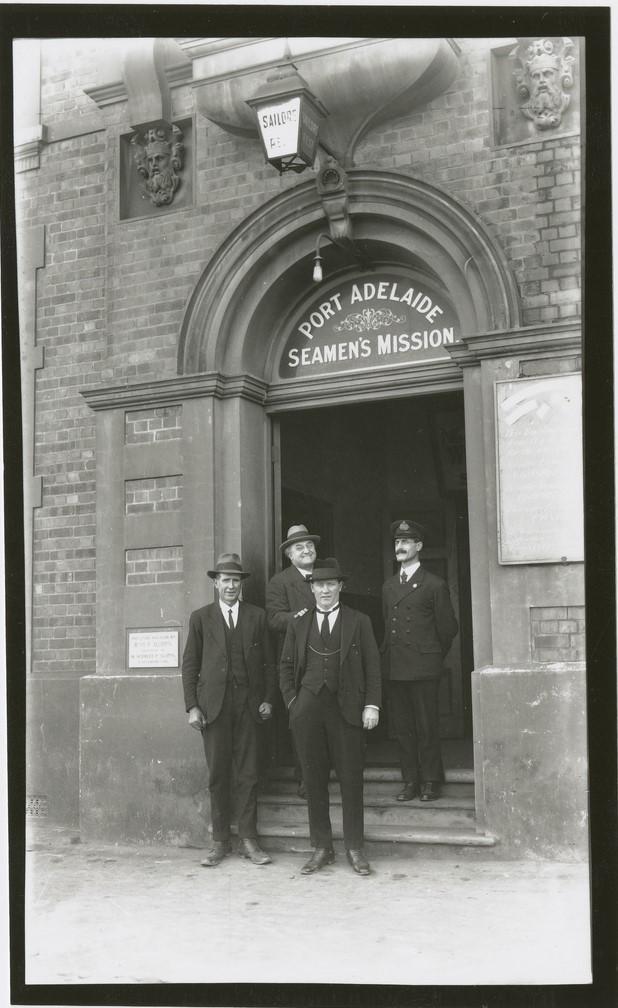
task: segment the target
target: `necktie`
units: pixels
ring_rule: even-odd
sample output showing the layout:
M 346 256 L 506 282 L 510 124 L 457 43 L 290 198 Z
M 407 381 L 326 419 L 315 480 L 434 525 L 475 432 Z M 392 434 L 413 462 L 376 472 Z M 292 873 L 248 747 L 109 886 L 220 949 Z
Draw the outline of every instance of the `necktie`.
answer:
M 228 610 L 228 620 L 229 628 L 234 631 L 234 625 L 232 613 L 232 609 L 230 607 Z
M 407 583 L 408 578 L 406 573 L 403 570 L 401 573 L 401 583 L 403 584 Z
M 330 644 L 330 629 L 329 624 L 328 615 L 324 614 L 322 618 L 322 623 L 320 633 L 324 645 L 328 647 Z

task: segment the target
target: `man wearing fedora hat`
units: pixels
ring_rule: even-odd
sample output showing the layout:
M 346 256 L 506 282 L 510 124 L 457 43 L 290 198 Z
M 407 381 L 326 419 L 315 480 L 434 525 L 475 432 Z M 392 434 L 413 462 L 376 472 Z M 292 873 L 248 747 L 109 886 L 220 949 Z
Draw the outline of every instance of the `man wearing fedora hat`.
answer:
M 218 600 L 191 613 L 182 666 L 184 698 L 190 726 L 201 732 L 208 769 L 213 841 L 212 848 L 201 863 L 205 867 L 216 866 L 230 851 L 231 793 L 234 770 L 235 788 L 234 795 L 238 827 L 238 854 L 257 864 L 268 864 L 271 859 L 259 846 L 257 839 L 258 736 L 260 723 L 271 717 L 276 688 L 276 674 L 271 652 L 265 611 L 240 599 L 241 584 L 250 574 L 243 570 L 238 553 L 222 553 L 208 576 L 213 579 L 218 593 Z
M 310 580 L 316 557 L 316 546 L 320 541 L 320 536 L 310 533 L 304 524 L 290 526 L 286 538 L 280 546 L 290 561 L 290 566 L 272 577 L 266 589 L 266 613 L 269 627 L 281 637 L 280 645 L 282 646 L 289 623 L 314 606 L 314 600 L 310 585 Z
M 330 770 L 334 766 L 341 789 L 344 841 L 347 857 L 355 872 L 368 875 L 371 869 L 363 852 L 363 797 L 364 729 L 372 730 L 378 723 L 381 698 L 381 682 L 379 656 L 369 617 L 338 602 L 346 575 L 342 573 L 336 558 L 315 561 L 310 580 L 316 607 L 289 622 L 280 661 L 280 688 L 290 714 L 290 725 L 300 758 L 307 794 L 311 840 L 314 847 L 313 855 L 300 871 L 304 874 L 312 874 L 334 861 L 328 790 Z
M 269 628 L 277 634 L 277 659 L 280 655 L 289 623 L 298 618 L 314 607 L 314 599 L 311 589 L 311 575 L 316 558 L 316 546 L 320 541 L 320 536 L 309 532 L 304 523 L 290 526 L 285 540 L 281 543 L 280 548 L 290 560 L 290 566 L 275 574 L 268 584 L 266 590 L 266 613 Z M 295 766 L 299 796 L 305 798 L 306 793 L 297 753 L 295 753 Z
M 383 584 L 383 608 L 385 635 L 381 649 L 385 678 L 388 682 L 390 733 L 397 740 L 404 788 L 397 796 L 398 801 L 409 801 L 419 796 L 423 802 L 439 798 L 443 772 L 440 744 L 439 715 L 439 688 L 444 659 L 458 630 L 447 584 L 422 566 L 419 557 L 425 535 L 423 526 L 409 519 L 401 519 L 391 525 L 395 554 L 401 570 Z

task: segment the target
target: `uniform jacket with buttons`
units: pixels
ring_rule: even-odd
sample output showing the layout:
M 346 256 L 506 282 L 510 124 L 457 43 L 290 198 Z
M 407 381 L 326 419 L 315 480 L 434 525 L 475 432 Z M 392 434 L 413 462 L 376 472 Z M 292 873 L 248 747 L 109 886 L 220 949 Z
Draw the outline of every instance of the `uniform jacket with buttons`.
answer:
M 398 573 L 386 581 L 382 591 L 385 634 L 381 649 L 383 671 L 387 679 L 412 680 L 440 677 L 443 669 L 443 660 L 458 630 L 458 625 L 453 609 L 448 588 L 444 580 L 420 566 L 407 583 L 402 585 Z
M 182 677 L 186 711 L 197 705 L 202 711 L 208 724 L 212 723 L 220 713 L 227 683 L 227 653 L 224 620 L 219 603 L 215 602 L 193 612 L 190 618 L 187 639 L 183 656 Z M 264 610 L 242 600 L 239 604 L 239 618 L 238 627 L 241 634 L 243 651 L 248 680 L 248 703 L 250 711 L 257 721 L 261 720 L 258 711 L 259 705 L 265 701 L 273 704 L 276 690 L 276 669 L 274 664 Z
M 339 616 L 341 623 L 341 641 L 339 658 L 338 701 L 343 716 L 351 725 L 362 725 L 362 712 L 365 705 L 381 706 L 381 682 L 379 653 L 369 617 L 342 604 Z M 281 691 L 288 707 L 297 695 L 305 672 L 308 636 L 315 613 L 314 609 L 289 624 L 281 656 L 279 670 Z

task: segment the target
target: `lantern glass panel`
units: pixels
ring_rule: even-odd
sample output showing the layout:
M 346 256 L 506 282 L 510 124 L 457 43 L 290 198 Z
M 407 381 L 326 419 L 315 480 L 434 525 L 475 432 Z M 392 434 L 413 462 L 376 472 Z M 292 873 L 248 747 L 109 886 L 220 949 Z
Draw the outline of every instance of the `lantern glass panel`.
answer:
M 260 107 L 258 114 L 258 120 L 266 155 L 270 159 L 290 156 L 296 154 L 298 150 L 300 115 L 301 99 L 297 96 Z

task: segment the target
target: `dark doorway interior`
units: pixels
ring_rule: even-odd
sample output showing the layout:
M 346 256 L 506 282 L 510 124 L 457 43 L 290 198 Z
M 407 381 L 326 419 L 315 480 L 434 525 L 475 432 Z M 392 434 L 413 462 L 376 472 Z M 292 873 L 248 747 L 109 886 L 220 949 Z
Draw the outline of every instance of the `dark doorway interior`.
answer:
M 453 751 L 455 764 L 472 766 L 471 743 L 470 675 L 472 667 L 471 617 L 463 394 L 453 393 L 293 412 L 278 417 L 281 452 L 281 523 L 284 530 L 291 524 L 303 523 L 322 536 L 319 556 L 336 555 L 349 576 L 343 600 L 370 615 L 378 643 L 382 640 L 381 584 L 395 569 L 389 523 L 404 516 L 419 520 L 428 529 L 422 558 L 425 566 L 447 580 L 461 628 L 447 659 L 441 694 L 441 720 L 444 745 Z M 396 763 L 394 744 L 389 741 L 387 719 L 383 716 L 379 728 L 369 738 L 368 763 L 389 765 Z M 285 738 L 280 738 L 279 748 L 285 750 Z

